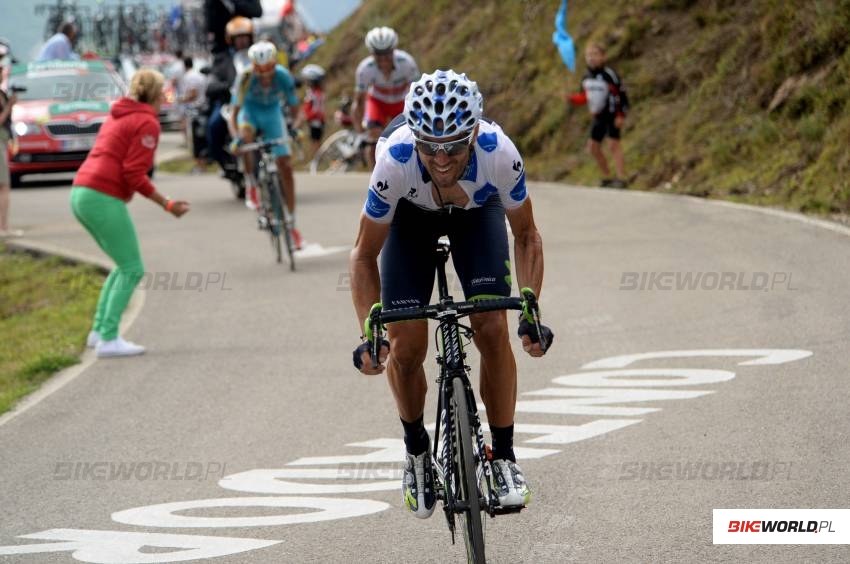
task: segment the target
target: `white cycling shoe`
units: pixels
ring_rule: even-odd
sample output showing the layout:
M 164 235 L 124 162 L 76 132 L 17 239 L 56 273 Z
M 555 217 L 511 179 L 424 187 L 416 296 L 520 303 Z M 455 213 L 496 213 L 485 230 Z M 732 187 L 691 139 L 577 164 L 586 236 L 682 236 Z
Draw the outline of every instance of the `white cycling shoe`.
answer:
M 99 358 L 136 356 L 145 353 L 145 347 L 126 341 L 119 336 L 115 339 L 107 341 L 102 340 L 95 346 L 96 356 Z
M 497 496 L 500 506 L 507 508 L 518 508 L 527 506 L 531 498 L 531 491 L 519 466 L 510 460 L 498 459 L 491 462 L 491 482 Z

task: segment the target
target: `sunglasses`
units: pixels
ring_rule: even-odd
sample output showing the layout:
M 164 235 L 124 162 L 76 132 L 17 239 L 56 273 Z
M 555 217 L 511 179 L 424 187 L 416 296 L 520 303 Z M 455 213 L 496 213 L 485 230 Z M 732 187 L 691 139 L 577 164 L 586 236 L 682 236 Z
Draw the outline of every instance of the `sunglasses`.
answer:
M 471 145 L 472 139 L 472 133 L 468 136 L 451 142 L 440 143 L 415 139 L 415 145 L 417 150 L 421 153 L 427 156 L 435 156 L 441 150 L 445 152 L 447 156 L 455 156 L 460 154 Z

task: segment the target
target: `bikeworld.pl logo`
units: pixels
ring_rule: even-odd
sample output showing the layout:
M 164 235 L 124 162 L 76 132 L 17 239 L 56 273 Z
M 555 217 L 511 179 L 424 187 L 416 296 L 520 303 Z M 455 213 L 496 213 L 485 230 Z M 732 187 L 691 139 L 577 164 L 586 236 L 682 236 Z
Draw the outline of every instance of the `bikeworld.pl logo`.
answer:
M 733 520 L 729 522 L 727 532 L 732 533 L 771 533 L 775 532 L 782 533 L 788 532 L 811 533 L 825 532 L 834 533 L 832 521 L 819 521 L 813 520 L 805 521 L 801 520 L 797 521 L 780 520 L 754 521 L 739 521 Z
M 850 544 L 850 509 L 713 509 L 713 544 Z

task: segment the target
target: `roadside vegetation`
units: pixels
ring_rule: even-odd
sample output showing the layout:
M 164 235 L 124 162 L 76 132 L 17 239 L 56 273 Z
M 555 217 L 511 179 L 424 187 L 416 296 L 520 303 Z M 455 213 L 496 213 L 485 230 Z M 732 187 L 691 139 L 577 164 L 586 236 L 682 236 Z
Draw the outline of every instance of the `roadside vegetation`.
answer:
M 329 107 L 344 92 L 352 96 L 355 66 L 367 53 L 362 41 L 367 30 L 376 25 L 392 25 L 400 34 L 400 47 L 415 55 L 423 72 L 452 67 L 479 82 L 485 96 L 485 113 L 500 123 L 526 156 L 529 177 L 595 185 L 600 175 L 584 149 L 590 120 L 586 108 L 569 109 L 562 96 L 578 89 L 584 68 L 583 49 L 591 41 L 607 45 L 609 64 L 619 72 L 628 88 L 632 109 L 624 133 L 627 168 L 634 189 L 668 191 L 782 207 L 820 214 L 850 213 L 850 110 L 850 0 L 819 1 L 802 4 L 777 0 L 613 0 L 603 5 L 569 2 L 568 28 L 577 46 L 577 73 L 569 74 L 551 41 L 558 1 L 520 0 L 509 2 L 480 2 L 476 0 L 434 0 L 427 5 L 403 0 L 373 0 L 364 4 L 331 34 L 314 59 L 329 71 Z
M 40 384 L 57 371 L 79 362 L 104 276 L 94 267 L 69 264 L 56 258 L 36 258 L 27 254 L 10 252 L 0 244 L 0 353 L 0 413 L 9 410 L 18 399 L 38 388 Z

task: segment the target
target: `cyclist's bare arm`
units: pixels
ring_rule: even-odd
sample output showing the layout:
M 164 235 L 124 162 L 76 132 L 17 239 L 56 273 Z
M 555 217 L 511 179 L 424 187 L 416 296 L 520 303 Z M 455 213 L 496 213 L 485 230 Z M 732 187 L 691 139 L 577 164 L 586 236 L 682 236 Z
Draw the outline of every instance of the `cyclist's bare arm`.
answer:
M 241 106 L 236 104 L 232 104 L 230 110 L 231 111 L 230 116 L 229 124 L 231 137 L 236 138 L 240 136 L 240 134 L 237 123 L 238 116 Z
M 517 283 L 519 288 L 527 287 L 532 289 L 539 299 L 541 294 L 544 271 L 544 265 L 542 239 L 536 226 L 534 220 L 530 196 L 521 206 L 515 209 L 505 210 L 514 238 Z
M 356 132 L 362 132 L 363 130 L 362 122 L 365 110 L 367 91 L 356 92 L 351 111 L 352 113 L 353 124 Z
M 377 260 L 379 254 L 389 233 L 390 224 L 377 223 L 368 218 L 365 214 L 361 214 L 359 229 L 355 244 L 350 256 L 350 278 L 352 299 L 361 331 L 372 306 L 380 300 L 380 279 Z

